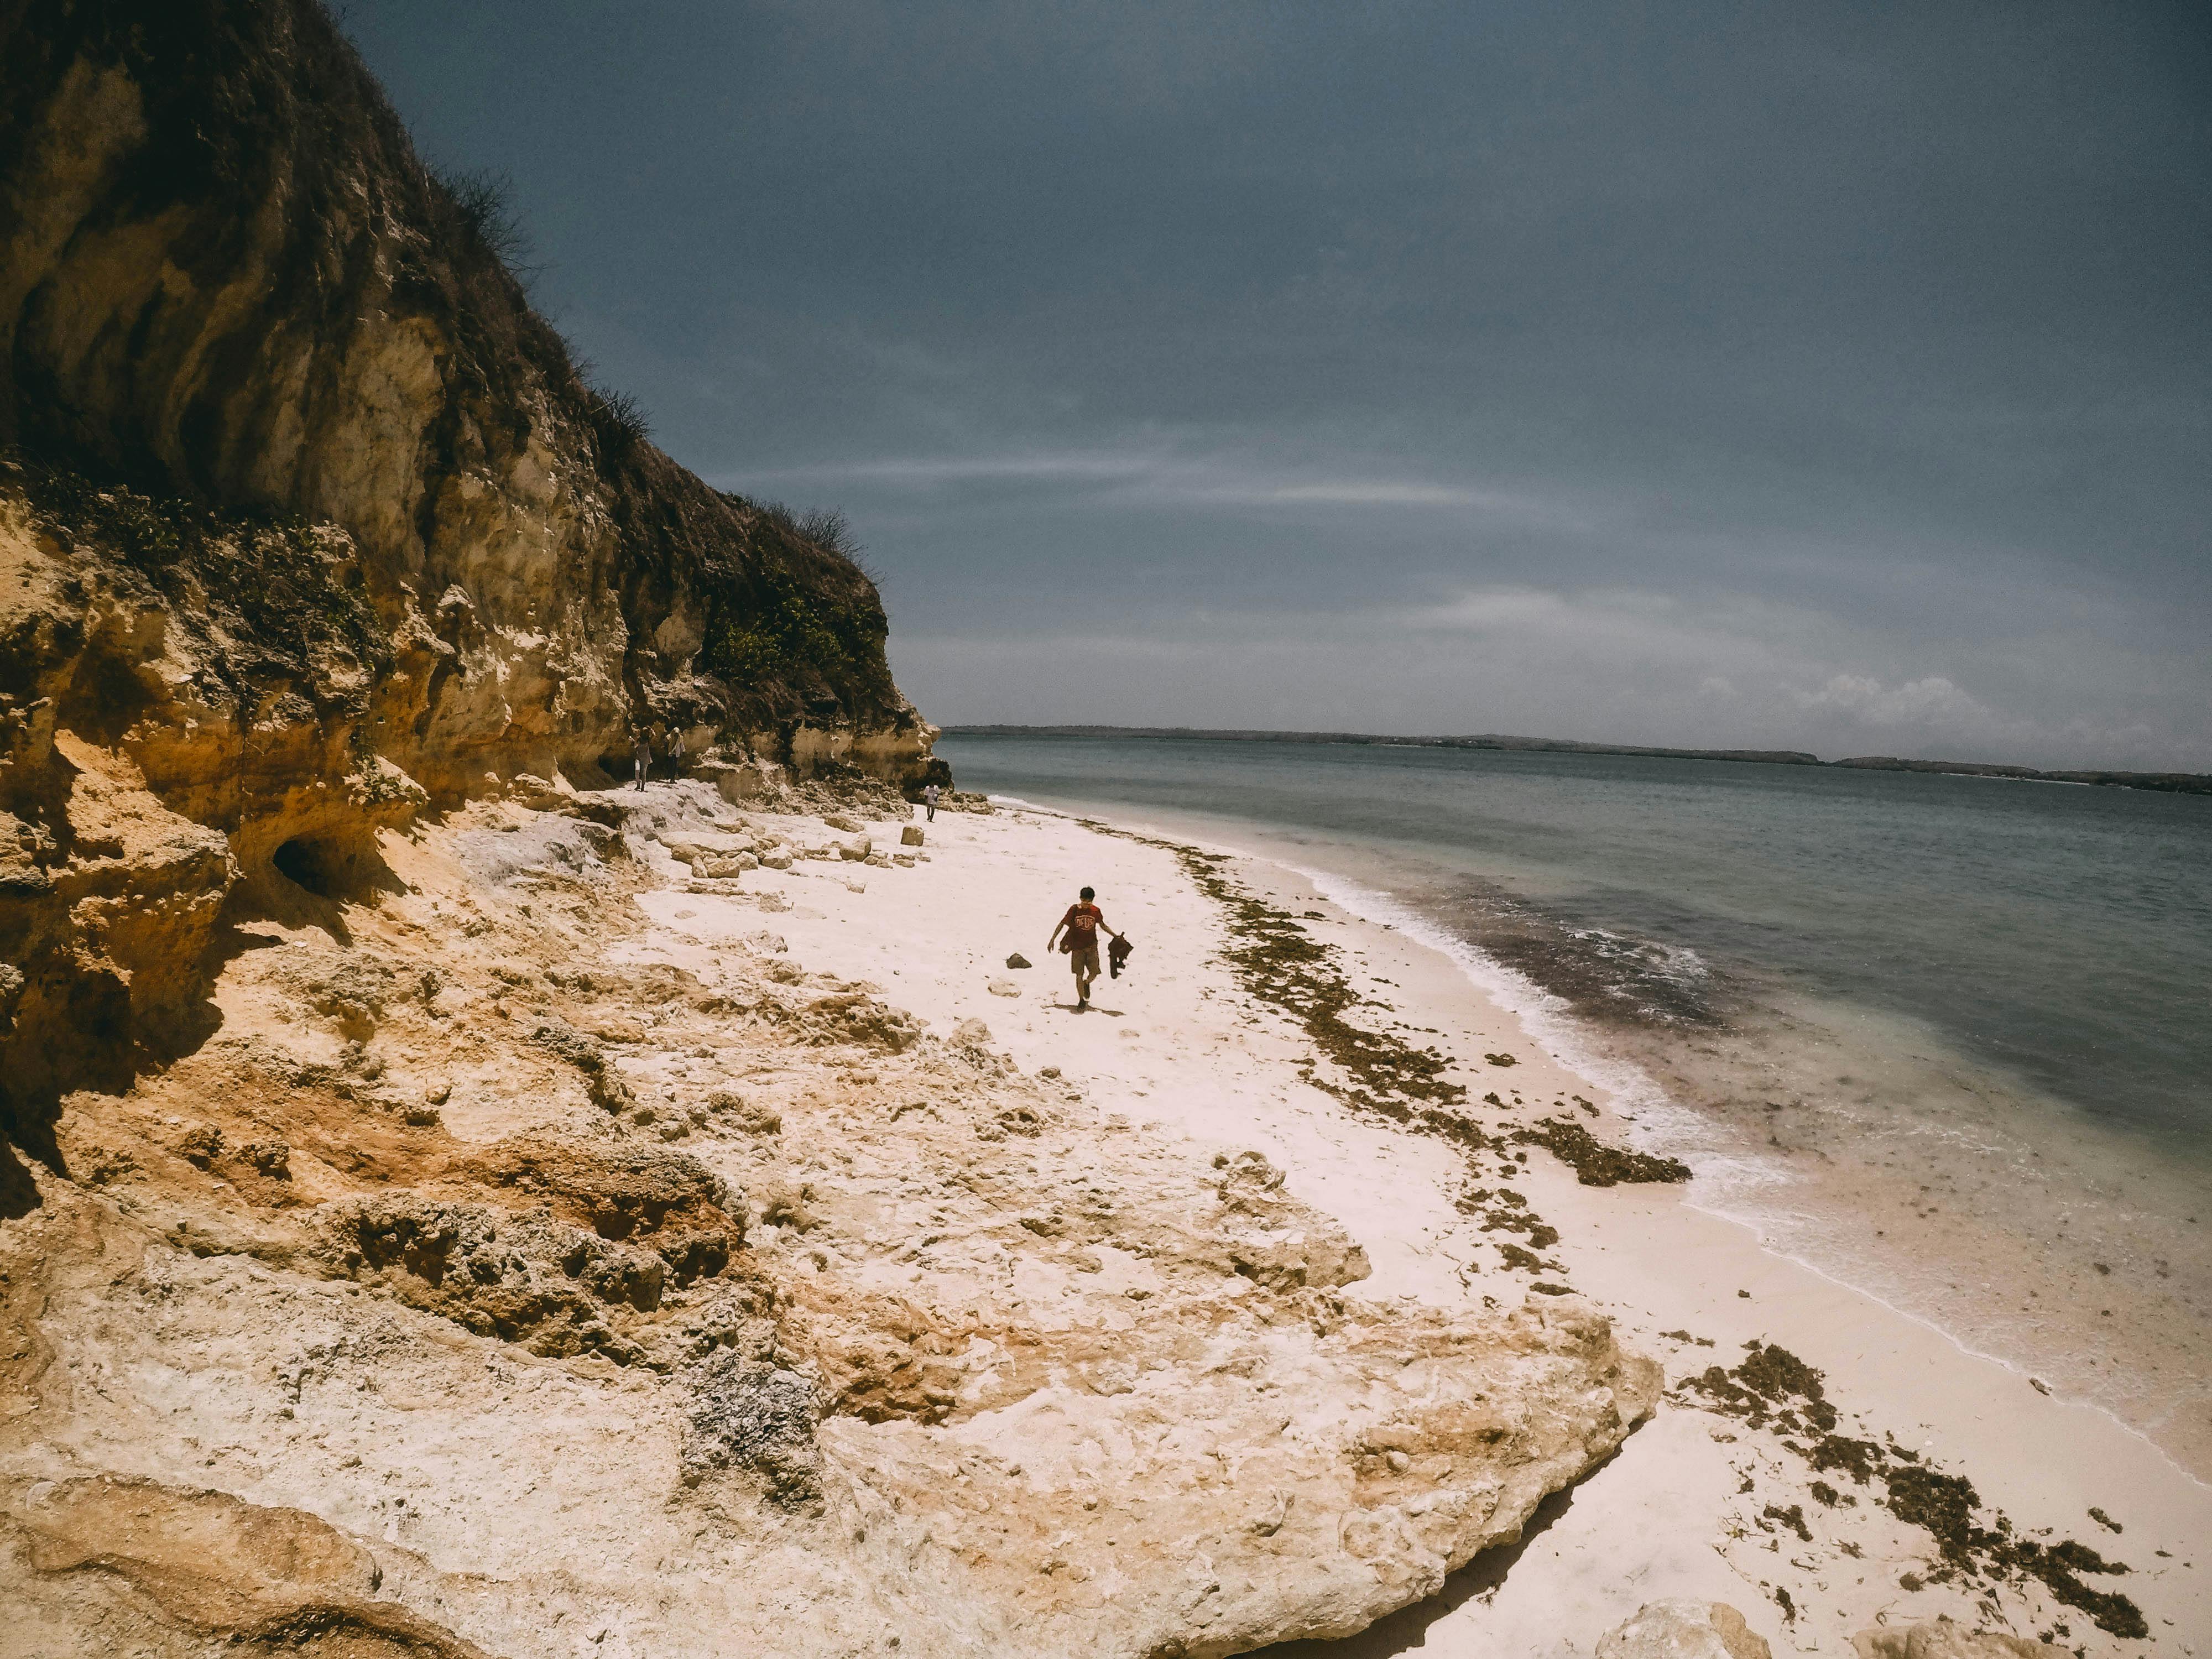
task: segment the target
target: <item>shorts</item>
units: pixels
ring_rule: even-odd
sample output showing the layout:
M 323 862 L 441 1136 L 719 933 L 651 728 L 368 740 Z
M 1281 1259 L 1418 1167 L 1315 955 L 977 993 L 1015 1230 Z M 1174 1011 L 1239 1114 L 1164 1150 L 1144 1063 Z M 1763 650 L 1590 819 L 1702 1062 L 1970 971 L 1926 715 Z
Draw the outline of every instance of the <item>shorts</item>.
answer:
M 1086 971 L 1094 978 L 1100 973 L 1099 954 L 1097 946 L 1073 950 L 1069 954 L 1072 972 L 1080 975 Z

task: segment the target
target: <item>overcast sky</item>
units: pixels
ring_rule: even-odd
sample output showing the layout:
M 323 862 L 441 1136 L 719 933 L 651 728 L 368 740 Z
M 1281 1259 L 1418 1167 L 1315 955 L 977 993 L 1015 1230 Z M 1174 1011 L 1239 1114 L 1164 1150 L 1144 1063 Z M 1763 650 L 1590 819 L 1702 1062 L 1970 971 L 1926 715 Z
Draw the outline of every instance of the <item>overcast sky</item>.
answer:
M 352 0 L 340 13 L 433 161 L 508 173 L 540 266 L 534 292 L 605 384 L 640 398 L 665 450 L 721 487 L 848 512 L 885 592 L 900 682 L 932 719 L 1521 732 L 1609 740 L 2212 769 L 2212 9 L 2197 3 L 1960 4 L 930 3 Z

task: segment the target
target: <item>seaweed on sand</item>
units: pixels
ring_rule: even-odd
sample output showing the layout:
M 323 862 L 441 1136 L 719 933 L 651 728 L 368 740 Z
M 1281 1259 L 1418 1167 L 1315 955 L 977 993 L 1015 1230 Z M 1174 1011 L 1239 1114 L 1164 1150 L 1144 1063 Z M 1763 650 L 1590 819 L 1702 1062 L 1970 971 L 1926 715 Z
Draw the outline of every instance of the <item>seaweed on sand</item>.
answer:
M 1692 1170 L 1680 1160 L 1601 1143 L 1582 1125 L 1569 1121 L 1547 1117 L 1533 1127 L 1516 1130 L 1507 1138 L 1513 1142 L 1539 1144 L 1577 1172 L 1579 1184 L 1600 1187 L 1626 1183 L 1671 1183 L 1688 1181 Z
M 1475 1123 L 1443 1108 L 1463 1103 L 1468 1091 L 1445 1075 L 1453 1061 L 1432 1046 L 1417 1048 L 1394 1035 L 1354 1023 L 1345 1016 L 1365 1000 L 1348 982 L 1332 947 L 1314 939 L 1297 919 L 1251 894 L 1226 873 L 1227 856 L 1125 830 L 1093 820 L 1082 820 L 1088 830 L 1170 851 L 1201 893 L 1222 908 L 1230 939 L 1221 956 L 1243 990 L 1291 1016 L 1311 1042 L 1320 1062 L 1308 1061 L 1302 1070 L 1308 1080 L 1361 1111 L 1455 1141 L 1471 1151 L 1493 1150 L 1497 1143 Z
M 1771 1422 L 1781 1431 L 1820 1436 L 1808 1443 L 1782 1443 L 1820 1473 L 1841 1470 L 1861 1486 L 1880 1486 L 1886 1506 L 1900 1519 L 1929 1532 L 1942 1564 L 1935 1577 L 1957 1576 L 1970 1580 L 2034 1579 L 2059 1603 L 2079 1609 L 2106 1632 L 2135 1638 L 2148 1634 L 2141 1610 L 2126 1595 L 2091 1588 L 2080 1575 L 2122 1576 L 2130 1569 L 2071 1539 L 2051 1546 L 2017 1534 L 2009 1519 L 1998 1511 L 1984 1525 L 1982 1501 L 1970 1480 L 1934 1468 L 1904 1448 L 1835 1433 L 1838 1413 L 1826 1397 L 1823 1373 L 1784 1349 L 1753 1340 L 1744 1361 L 1730 1370 L 1715 1365 L 1680 1385 L 1684 1391 L 1698 1395 L 1709 1408 L 1760 1428 Z M 1814 1483 L 1824 1504 L 1834 1502 L 1834 1489 Z
M 1467 1089 L 1444 1076 L 1451 1060 L 1432 1047 L 1416 1048 L 1394 1035 L 1356 1024 L 1344 1016 L 1363 1001 L 1336 963 L 1331 947 L 1315 940 L 1297 921 L 1244 890 L 1224 873 L 1226 857 L 1179 845 L 1176 854 L 1198 889 L 1224 909 L 1231 941 L 1222 957 L 1248 992 L 1287 1012 L 1338 1075 L 1329 1076 L 1309 1065 L 1309 1079 L 1340 1098 L 1388 1118 L 1481 1146 L 1491 1145 L 1480 1130 L 1463 1118 L 1435 1109 L 1463 1102 Z
M 1454 1143 L 1472 1164 L 1480 1153 L 1503 1155 L 1508 1141 L 1534 1141 L 1575 1169 L 1584 1184 L 1685 1180 L 1690 1172 L 1677 1162 L 1606 1146 L 1577 1125 L 1550 1120 L 1501 1140 L 1455 1109 L 1467 1100 L 1468 1089 L 1448 1075 L 1453 1060 L 1432 1045 L 1417 1046 L 1347 1017 L 1366 1001 L 1349 982 L 1334 947 L 1314 938 L 1290 913 L 1264 902 L 1229 875 L 1227 856 L 1085 818 L 1085 828 L 1172 853 L 1200 893 L 1219 906 L 1229 939 L 1220 956 L 1242 989 L 1295 1020 L 1312 1044 L 1316 1055 L 1300 1067 L 1305 1079 L 1361 1113 Z M 1458 1200 L 1460 1210 L 1483 1217 L 1482 1230 L 1520 1232 L 1536 1252 L 1551 1248 L 1559 1235 L 1511 1193 L 1494 1205 L 1479 1188 Z M 1495 1107 L 1501 1104 L 1493 1092 L 1482 1097 Z M 1508 1264 L 1526 1270 L 1510 1253 Z

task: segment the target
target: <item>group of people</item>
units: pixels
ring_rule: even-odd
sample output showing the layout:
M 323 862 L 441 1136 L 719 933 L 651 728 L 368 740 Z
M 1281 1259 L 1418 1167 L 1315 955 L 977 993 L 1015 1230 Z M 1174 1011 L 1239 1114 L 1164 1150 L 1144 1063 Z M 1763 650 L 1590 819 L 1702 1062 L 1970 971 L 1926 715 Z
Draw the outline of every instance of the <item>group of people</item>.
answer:
M 648 734 L 641 728 L 634 733 L 634 787 L 642 791 L 649 776 L 653 763 L 653 750 Z M 671 736 L 669 750 L 672 763 L 679 769 L 684 751 L 684 734 L 678 730 Z

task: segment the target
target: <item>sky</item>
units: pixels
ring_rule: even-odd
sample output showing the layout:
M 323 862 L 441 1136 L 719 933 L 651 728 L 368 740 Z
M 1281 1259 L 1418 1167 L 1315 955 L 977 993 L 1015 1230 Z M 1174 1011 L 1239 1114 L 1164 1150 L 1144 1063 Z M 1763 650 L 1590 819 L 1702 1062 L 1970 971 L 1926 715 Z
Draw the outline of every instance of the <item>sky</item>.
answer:
M 352 0 L 333 7 L 435 164 L 507 174 L 531 247 L 532 295 L 606 386 L 638 398 L 662 448 L 720 488 L 847 514 L 884 593 L 900 684 L 931 719 L 1474 733 L 2212 771 L 2212 9 L 2197 3 L 1455 3 L 624 0 Z

